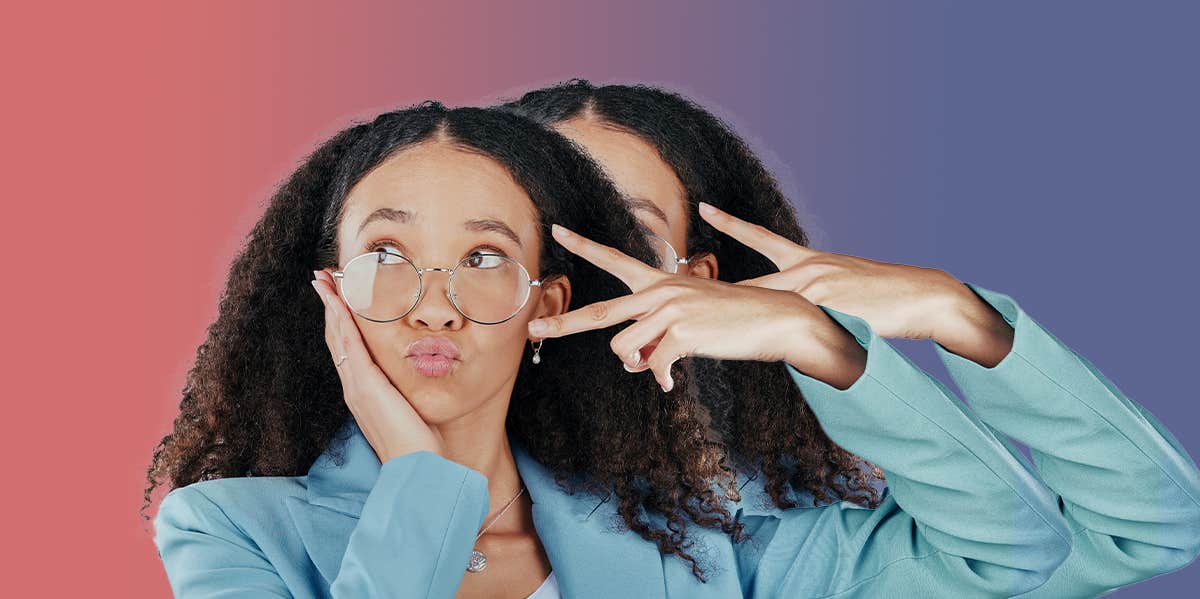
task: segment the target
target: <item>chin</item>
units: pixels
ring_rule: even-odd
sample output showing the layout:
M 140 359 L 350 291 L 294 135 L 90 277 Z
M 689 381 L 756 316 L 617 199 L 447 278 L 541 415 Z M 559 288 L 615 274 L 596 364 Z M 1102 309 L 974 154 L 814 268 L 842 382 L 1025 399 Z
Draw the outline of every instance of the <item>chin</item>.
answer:
M 446 389 L 414 389 L 403 394 L 421 418 L 429 425 L 440 425 L 454 420 L 462 416 L 467 410 L 468 406 L 463 405 L 457 395 Z

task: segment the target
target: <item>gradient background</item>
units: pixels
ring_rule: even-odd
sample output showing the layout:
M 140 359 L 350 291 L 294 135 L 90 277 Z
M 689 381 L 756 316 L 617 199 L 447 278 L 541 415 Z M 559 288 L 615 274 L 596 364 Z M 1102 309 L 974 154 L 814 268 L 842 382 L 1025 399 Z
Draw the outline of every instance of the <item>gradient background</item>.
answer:
M 1197 356 L 1195 239 L 1200 159 L 1199 7 L 1183 3 L 1020 2 L 989 6 L 934 2 L 716 6 L 694 1 L 650 6 L 637 3 L 467 5 L 340 2 L 336 9 L 281 2 L 207 2 L 191 7 L 146 2 L 9 8 L 0 28 L 4 79 L 5 251 L 10 263 L 5 281 L 4 438 L 6 586 L 11 596 L 169 596 L 168 585 L 139 506 L 150 449 L 169 430 L 186 370 L 213 317 L 230 262 L 273 189 L 319 141 L 354 120 L 433 97 L 452 104 L 488 103 L 576 75 L 598 82 L 650 81 L 687 93 L 732 122 L 762 154 L 798 205 L 819 249 L 945 269 L 961 279 L 1006 293 L 1173 429 L 1192 455 L 1200 455 L 1200 410 L 1193 382 Z M 1199 565 L 1115 593 L 1120 597 L 1190 597 L 1200 583 Z M 938 377 L 946 376 L 927 343 L 895 342 Z M 80 269 L 45 268 L 66 254 L 81 260 Z

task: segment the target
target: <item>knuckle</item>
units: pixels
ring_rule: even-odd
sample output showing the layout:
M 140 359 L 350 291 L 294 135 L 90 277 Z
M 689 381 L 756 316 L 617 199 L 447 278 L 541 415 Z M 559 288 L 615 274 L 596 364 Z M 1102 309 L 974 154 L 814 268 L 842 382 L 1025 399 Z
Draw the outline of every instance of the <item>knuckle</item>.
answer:
M 798 269 L 813 274 L 824 274 L 836 269 L 837 265 L 830 260 L 821 255 L 817 255 L 804 260 L 795 267 Z
M 818 279 L 813 279 L 804 284 L 798 292 L 808 298 L 813 303 L 820 303 L 824 297 L 826 286 L 822 280 Z
M 751 236 L 761 239 L 770 239 L 775 235 L 767 228 L 760 224 L 751 223 L 749 227 L 749 232 Z
M 662 305 L 657 311 L 661 316 L 670 320 L 675 320 L 683 314 L 683 309 L 677 302 L 669 302 Z
M 679 340 L 679 326 L 677 325 L 668 329 L 664 334 L 660 342 L 659 347 L 665 350 L 671 350 L 676 346 Z M 670 351 L 665 351 L 665 354 L 673 353 Z
M 670 279 L 664 279 L 655 284 L 654 292 L 655 298 L 659 301 L 666 302 L 674 299 L 682 295 L 687 288 L 682 282 Z
M 590 305 L 587 311 L 592 320 L 601 321 L 608 317 L 609 311 L 609 305 L 605 302 L 600 302 Z

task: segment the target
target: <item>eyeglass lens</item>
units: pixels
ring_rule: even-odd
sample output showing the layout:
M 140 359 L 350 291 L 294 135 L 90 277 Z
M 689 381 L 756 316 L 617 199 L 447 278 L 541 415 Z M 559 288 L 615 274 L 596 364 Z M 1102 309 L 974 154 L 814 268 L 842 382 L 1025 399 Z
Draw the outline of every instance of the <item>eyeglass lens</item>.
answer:
M 512 317 L 522 308 L 529 295 L 529 280 L 526 271 L 516 262 L 505 257 L 491 254 L 473 254 L 459 263 L 451 274 L 448 283 L 449 298 L 464 317 L 480 323 L 499 323 Z M 420 298 L 422 280 L 415 266 L 401 255 L 381 251 L 357 257 L 347 264 L 343 272 L 342 285 L 348 305 L 361 316 L 373 321 L 386 322 L 403 317 L 415 307 Z M 424 276 L 431 277 L 439 274 L 426 272 Z
M 654 251 L 655 255 L 659 262 L 655 266 L 669 273 L 673 273 L 677 272 L 678 266 L 678 258 L 677 254 L 671 245 L 666 240 L 654 235 L 647 235 L 647 239 Z

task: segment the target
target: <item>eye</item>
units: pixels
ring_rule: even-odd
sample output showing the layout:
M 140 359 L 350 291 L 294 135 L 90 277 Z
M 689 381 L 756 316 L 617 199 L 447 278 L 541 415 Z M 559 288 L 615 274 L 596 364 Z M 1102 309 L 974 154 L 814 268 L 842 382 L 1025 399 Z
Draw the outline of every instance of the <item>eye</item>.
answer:
M 476 250 L 469 255 L 464 262 L 467 267 L 471 268 L 490 269 L 504 266 L 505 262 L 504 256 L 497 250 L 489 249 L 483 250 Z
M 371 243 L 367 248 L 368 252 L 375 252 L 379 254 L 378 259 L 379 263 L 384 264 L 396 264 L 402 262 L 404 257 L 403 253 L 399 248 L 399 244 L 386 240 L 379 240 Z

